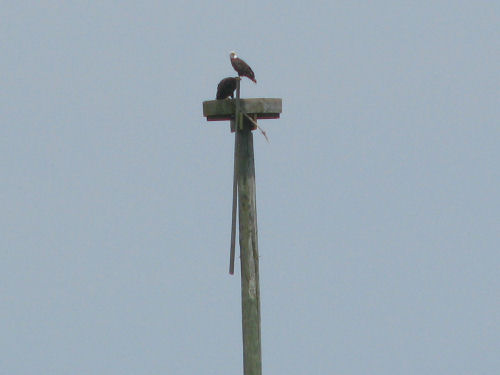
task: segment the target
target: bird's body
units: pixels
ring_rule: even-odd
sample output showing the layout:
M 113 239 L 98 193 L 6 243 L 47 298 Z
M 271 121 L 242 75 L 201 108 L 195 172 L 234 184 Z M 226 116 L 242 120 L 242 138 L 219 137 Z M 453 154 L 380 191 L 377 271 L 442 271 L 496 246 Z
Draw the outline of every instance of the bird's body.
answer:
M 257 82 L 255 78 L 255 74 L 247 63 L 241 59 L 237 57 L 236 53 L 233 50 L 230 54 L 230 57 L 231 63 L 233 67 L 236 71 L 240 77 L 243 76 L 248 78 L 254 82 L 254 83 L 258 83 Z
M 218 83 L 217 90 L 216 99 L 218 100 L 225 99 L 229 97 L 234 98 L 234 90 L 236 89 L 237 81 L 236 83 L 237 78 L 232 77 L 228 77 L 223 79 Z

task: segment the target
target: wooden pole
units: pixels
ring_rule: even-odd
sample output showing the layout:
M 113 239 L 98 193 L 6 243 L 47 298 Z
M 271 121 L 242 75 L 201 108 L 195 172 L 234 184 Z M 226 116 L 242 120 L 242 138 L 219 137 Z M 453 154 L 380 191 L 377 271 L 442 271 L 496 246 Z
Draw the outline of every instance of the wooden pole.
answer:
M 239 232 L 241 271 L 242 311 L 243 355 L 244 375 L 262 375 L 261 353 L 260 293 L 259 278 L 259 261 L 257 235 L 256 192 L 253 141 L 252 124 L 245 117 L 242 129 L 238 130 L 238 190 L 239 212 Z
M 251 130 L 259 119 L 278 119 L 282 110 L 282 98 L 262 98 L 240 99 L 238 89 L 236 101 L 226 100 L 212 100 L 203 102 L 203 115 L 210 121 L 224 121 L 231 120 L 231 125 L 236 130 L 235 149 L 235 174 L 236 180 L 233 181 L 233 191 L 238 193 L 233 198 L 233 202 L 239 202 L 239 233 L 241 268 L 242 318 L 244 375 L 262 375 L 261 346 L 260 297 L 259 274 L 259 262 L 257 232 L 256 197 L 253 139 Z M 234 245 L 231 248 L 230 273 L 235 270 L 231 265 L 234 261 Z M 235 216 L 237 210 L 233 209 L 234 216 L 232 221 L 234 228 L 236 223 Z M 235 233 L 235 229 L 232 233 L 232 240 L 234 244 Z

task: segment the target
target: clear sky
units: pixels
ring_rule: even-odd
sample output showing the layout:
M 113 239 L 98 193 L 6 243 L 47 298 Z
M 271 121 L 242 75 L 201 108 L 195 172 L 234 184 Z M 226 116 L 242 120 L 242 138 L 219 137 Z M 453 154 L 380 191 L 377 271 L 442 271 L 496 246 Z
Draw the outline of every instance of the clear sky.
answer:
M 500 3 L 496 1 L 182 1 L 46 1 L 1 1 L 0 47 L 0 374 L 212 375 L 242 373 L 240 275 L 228 276 L 234 138 L 227 123 L 207 123 L 202 115 L 202 101 L 214 99 L 218 80 L 234 74 L 227 55 L 233 49 L 254 68 L 258 84 L 243 80 L 242 97 L 283 97 L 282 119 L 260 122 L 270 138 L 269 144 L 256 132 L 255 145 L 261 279 L 263 374 L 422 375 L 497 374 L 500 367 L 500 197 Z

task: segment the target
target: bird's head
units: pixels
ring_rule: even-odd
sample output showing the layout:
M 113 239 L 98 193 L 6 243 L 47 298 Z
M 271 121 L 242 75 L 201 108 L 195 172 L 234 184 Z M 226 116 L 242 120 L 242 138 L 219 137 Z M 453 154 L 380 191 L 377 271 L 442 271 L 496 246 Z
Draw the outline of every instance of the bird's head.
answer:
M 237 55 L 235 51 L 231 51 L 230 54 L 230 59 L 238 58 L 237 57 Z

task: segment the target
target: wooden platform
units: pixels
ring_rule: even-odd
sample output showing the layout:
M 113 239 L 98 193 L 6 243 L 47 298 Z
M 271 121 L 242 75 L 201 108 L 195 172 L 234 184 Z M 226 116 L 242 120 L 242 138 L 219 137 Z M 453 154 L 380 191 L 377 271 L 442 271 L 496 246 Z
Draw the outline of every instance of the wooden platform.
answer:
M 275 119 L 279 118 L 282 111 L 282 98 L 252 98 L 248 99 L 240 99 L 241 109 L 249 115 L 255 115 L 259 119 Z M 225 99 L 223 100 L 212 100 L 203 102 L 203 114 L 207 119 L 207 121 L 221 121 L 233 119 L 235 111 L 235 99 Z

